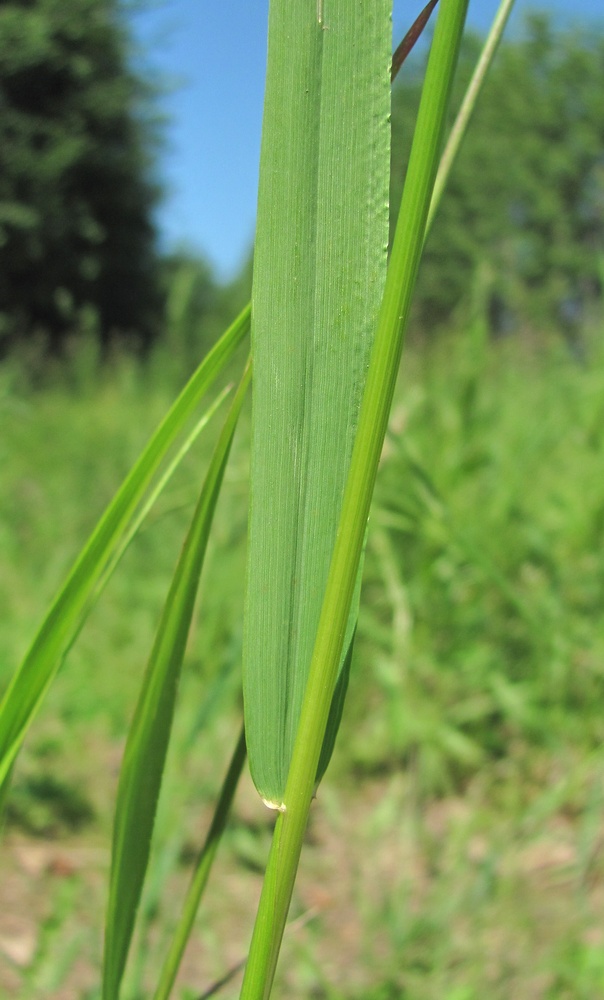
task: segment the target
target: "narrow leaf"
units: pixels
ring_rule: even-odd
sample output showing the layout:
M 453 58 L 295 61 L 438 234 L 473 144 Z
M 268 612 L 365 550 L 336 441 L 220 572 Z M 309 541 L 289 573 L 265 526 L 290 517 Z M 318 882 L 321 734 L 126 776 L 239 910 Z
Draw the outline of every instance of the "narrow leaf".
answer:
M 110 559 L 106 564 L 95 587 L 89 594 L 85 604 L 80 613 L 79 620 L 60 659 L 58 669 L 60 669 L 70 650 L 77 640 L 89 616 L 124 555 L 141 529 L 148 516 L 184 458 L 201 432 L 207 425 L 233 387 L 227 386 L 216 398 L 208 409 L 202 415 L 157 481 L 149 491 L 113 550 Z
M 127 741 L 120 777 L 115 815 L 109 897 L 107 913 L 103 979 L 103 1000 L 117 1000 L 148 860 L 157 803 L 172 724 L 176 692 L 209 533 L 233 437 L 251 374 L 251 367 L 248 363 L 212 457 L 188 535 L 178 562 L 160 622 Z
M 426 227 L 426 237 L 430 229 L 447 184 L 453 166 L 488 73 L 514 5 L 514 0 L 501 0 L 498 9 L 489 31 L 449 136 L 441 158 L 434 186 Z
M 197 912 L 226 823 L 246 755 L 245 737 L 243 728 L 231 760 L 216 807 L 212 823 L 206 839 L 197 861 L 194 874 L 187 893 L 182 913 L 173 937 L 170 948 L 162 969 L 154 1000 L 168 1000 L 175 980 L 182 957 L 192 929 Z
M 247 306 L 199 367 L 162 422 L 101 518 L 54 601 L 19 669 L 16 673 L 0 705 L 0 790 L 4 784 L 29 726 L 38 709 L 67 649 L 80 626 L 82 614 L 102 575 L 128 529 L 132 517 L 161 463 L 202 396 L 224 369 L 249 328 L 250 310 Z

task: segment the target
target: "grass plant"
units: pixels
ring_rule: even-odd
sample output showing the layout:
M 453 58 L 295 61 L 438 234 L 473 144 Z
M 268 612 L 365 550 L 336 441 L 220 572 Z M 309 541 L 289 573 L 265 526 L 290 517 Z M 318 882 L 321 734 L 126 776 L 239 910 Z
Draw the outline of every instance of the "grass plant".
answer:
M 324 738 L 328 722 L 351 609 L 373 489 L 400 362 L 402 339 L 421 253 L 453 74 L 465 19 L 466 4 L 442 0 L 424 86 L 400 213 L 359 415 L 359 422 L 343 492 L 341 512 L 308 672 L 294 746 L 253 937 L 242 992 L 245 999 L 269 997 L 290 901 Z M 304 661 L 295 667 L 306 678 Z
M 252 310 L 246 308 L 207 358 L 174 405 L 102 517 L 53 605 L 0 706 L 0 777 L 5 792 L 20 746 L 57 672 L 108 579 L 175 466 L 190 449 L 186 444 L 158 483 L 156 478 L 202 395 L 224 371 L 251 324 L 254 377 L 251 440 L 251 506 L 244 641 L 245 726 L 251 772 L 263 800 L 279 810 L 241 992 L 244 1000 L 270 997 L 312 799 L 335 744 L 352 655 L 368 519 L 390 419 L 406 324 L 427 228 L 476 95 L 512 3 L 504 0 L 439 179 L 437 173 L 467 0 L 440 1 L 395 237 L 387 269 L 388 114 L 390 79 L 390 10 L 387 0 L 369 4 L 271 0 L 269 50 Z M 175 700 L 209 533 L 251 370 L 247 368 L 209 462 L 207 476 L 169 591 L 126 744 L 117 799 L 105 941 L 102 1000 L 118 1000 L 147 867 L 156 810 L 173 723 Z M 418 524 L 495 589 L 499 601 L 527 632 L 542 618 L 543 608 L 524 614 L 523 594 L 460 526 L 447 492 L 432 481 L 429 463 L 404 450 L 405 497 L 378 499 L 376 538 L 369 543 L 369 563 L 377 566 L 394 627 L 385 630 L 361 617 L 359 632 L 389 643 L 384 659 L 405 657 L 413 608 L 393 537 Z M 534 716 L 526 685 L 495 673 L 489 688 L 445 723 L 432 718 L 427 774 L 435 751 L 462 770 L 476 767 L 484 751 L 466 730 L 488 718 L 493 705 L 515 724 L 530 730 Z M 167 999 L 222 830 L 244 754 L 240 739 L 155 997 Z M 410 717 L 397 753 L 403 755 L 422 740 Z M 478 388 L 467 381 L 467 421 L 472 422 Z M 553 656 L 555 642 L 536 642 L 535 655 Z M 557 694 L 563 696 L 570 679 L 560 672 Z

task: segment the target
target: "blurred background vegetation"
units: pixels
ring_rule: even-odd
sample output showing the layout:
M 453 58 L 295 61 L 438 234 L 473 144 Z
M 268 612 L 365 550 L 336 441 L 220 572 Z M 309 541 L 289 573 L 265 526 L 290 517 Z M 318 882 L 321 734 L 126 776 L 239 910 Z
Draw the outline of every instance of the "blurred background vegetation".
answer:
M 604 35 L 581 28 L 559 30 L 545 14 L 528 17 L 521 37 L 503 42 L 480 99 L 426 249 L 416 301 L 416 321 L 424 330 L 448 324 L 457 309 L 467 305 L 473 293 L 481 297 L 493 335 L 524 331 L 559 331 L 572 342 L 579 341 L 581 328 L 597 314 L 604 284 L 604 128 L 600 96 L 604 66 Z M 421 85 L 407 74 L 395 92 L 393 114 L 393 204 L 401 191 L 405 159 Z M 457 103 L 461 100 L 478 55 L 479 41 L 468 37 L 463 50 L 457 84 Z
M 384 454 L 371 527 L 355 665 L 338 748 L 320 795 L 294 906 L 303 919 L 286 944 L 280 995 L 321 1000 L 475 1000 L 604 998 L 602 765 L 604 652 L 602 535 L 604 528 L 604 114 L 604 32 L 561 29 L 537 14 L 499 53 L 427 245 L 401 381 Z M 160 250 L 152 219 L 161 194 L 154 161 L 162 135 L 153 86 L 133 70 L 128 22 L 117 0 L 23 0 L 0 5 L 0 681 L 5 686 L 71 560 L 183 381 L 250 295 L 251 259 L 232 283 L 220 284 L 206 261 L 184 249 Z M 9 806 L 8 843 L 0 867 L 0 998 L 97 997 L 100 927 L 112 800 L 123 740 L 161 606 L 212 441 L 212 432 L 195 447 L 130 550 L 51 691 L 17 767 Z M 250 415 L 245 413 L 229 467 L 188 655 L 171 762 L 170 798 L 161 805 L 160 836 L 126 1000 L 147 995 L 237 729 Z M 245 953 L 271 822 L 244 782 L 195 948 L 187 959 L 180 997 L 192 1000 Z M 393 96 L 393 203 L 400 191 L 419 89 L 422 55 L 406 68 Z M 480 42 L 469 37 L 462 56 L 459 95 L 470 73 Z M 159 892 L 166 876 L 175 889 L 167 897 Z

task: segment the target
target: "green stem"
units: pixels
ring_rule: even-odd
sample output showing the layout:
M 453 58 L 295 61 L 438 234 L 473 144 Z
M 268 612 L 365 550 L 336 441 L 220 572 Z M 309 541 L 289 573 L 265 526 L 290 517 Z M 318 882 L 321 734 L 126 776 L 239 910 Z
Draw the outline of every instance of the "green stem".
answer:
M 173 987 L 178 970 L 213 863 L 224 830 L 235 792 L 243 767 L 246 756 L 245 735 L 242 729 L 226 775 L 215 811 L 211 826 L 198 859 L 196 868 L 187 893 L 182 913 L 171 943 L 170 948 L 162 969 L 154 1000 L 167 1000 Z
M 403 336 L 420 259 L 452 81 L 462 35 L 468 0 L 442 0 L 428 65 L 375 341 L 372 353 L 335 547 L 284 799 L 285 810 L 278 816 L 241 993 L 241 1000 L 269 1000 L 305 832 L 321 748 L 333 694 L 381 450 L 385 434 L 403 345 Z

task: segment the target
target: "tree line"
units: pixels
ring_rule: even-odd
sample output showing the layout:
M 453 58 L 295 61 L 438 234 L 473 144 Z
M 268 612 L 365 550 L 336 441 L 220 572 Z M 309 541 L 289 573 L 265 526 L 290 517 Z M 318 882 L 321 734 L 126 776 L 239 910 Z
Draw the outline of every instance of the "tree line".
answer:
M 249 292 L 249 264 L 230 290 L 220 288 L 207 264 L 187 254 L 161 255 L 152 218 L 162 192 L 154 177 L 161 130 L 150 82 L 133 67 L 131 34 L 121 0 L 7 0 L 0 6 L 0 355 L 42 333 L 50 349 L 59 350 L 66 337 L 91 329 L 105 346 L 118 336 L 145 347 L 164 335 L 177 310 L 181 330 L 198 330 L 200 321 L 213 337 Z M 548 17 L 530 16 L 521 34 L 502 45 L 480 101 L 426 247 L 414 309 L 414 326 L 426 332 L 447 324 L 455 313 L 479 302 L 495 334 L 525 327 L 555 327 L 572 336 L 601 303 L 604 279 L 604 117 L 600 109 L 604 82 L 604 36 L 601 31 L 559 30 Z M 420 57 L 406 66 L 393 92 L 393 145 L 392 202 L 398 205 L 424 68 Z M 466 38 L 459 70 L 458 93 L 462 94 L 479 52 L 479 38 Z M 186 349 L 195 356 L 194 341 Z
M 156 133 L 152 117 L 148 84 L 130 68 L 131 40 L 119 0 L 9 0 L 0 7 L 0 334 L 4 341 L 17 342 L 37 331 L 45 331 L 52 346 L 58 346 L 66 331 L 93 324 L 104 340 L 117 328 L 145 339 L 159 334 L 158 259 L 152 215 L 160 191 L 151 179 Z

